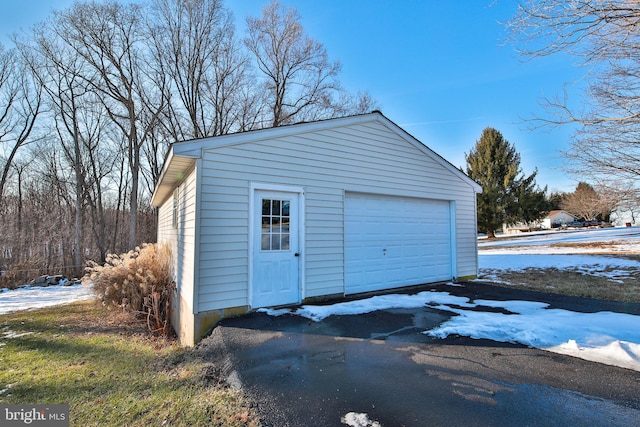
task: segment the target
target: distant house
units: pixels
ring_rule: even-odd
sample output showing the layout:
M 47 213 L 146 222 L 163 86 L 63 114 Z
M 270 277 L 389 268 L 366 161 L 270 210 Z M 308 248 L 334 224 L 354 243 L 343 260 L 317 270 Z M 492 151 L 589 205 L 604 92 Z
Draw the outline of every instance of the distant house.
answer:
M 532 221 L 534 222 L 527 223 L 521 222 L 513 224 L 503 224 L 503 234 L 515 234 L 533 231 L 534 230 L 538 230 L 542 228 L 540 221 Z
M 542 221 L 542 228 L 548 229 L 560 227 L 569 223 L 573 221 L 576 221 L 577 217 L 563 210 L 552 210 Z
M 574 215 L 562 210 L 552 210 L 544 218 L 527 223 L 523 222 L 509 225 L 505 224 L 503 226 L 503 232 L 506 234 L 513 234 L 532 231 L 532 230 L 549 229 L 560 227 L 577 219 Z
M 478 272 L 476 209 L 476 194 L 483 191 L 478 184 L 379 112 L 369 114 L 298 124 L 176 143 L 172 145 L 152 198 L 152 205 L 159 208 L 158 241 L 171 244 L 177 292 L 172 321 L 182 343 L 193 346 L 223 317 L 241 314 L 257 308 L 286 305 L 434 282 L 475 278 Z

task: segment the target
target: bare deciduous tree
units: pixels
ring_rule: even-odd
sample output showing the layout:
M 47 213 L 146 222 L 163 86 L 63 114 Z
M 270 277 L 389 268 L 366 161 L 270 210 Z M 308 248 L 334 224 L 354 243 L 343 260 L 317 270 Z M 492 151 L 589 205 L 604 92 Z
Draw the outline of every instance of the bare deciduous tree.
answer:
M 5 50 L 4 46 L 0 43 L 0 154 L 4 154 L 0 179 L 0 200 L 2 199 L 12 165 L 19 149 L 28 142 L 41 109 L 41 99 L 42 89 L 37 80 L 20 65 L 20 57 L 12 50 Z
M 260 18 L 247 18 L 248 35 L 245 39 L 245 44 L 256 60 L 259 69 L 265 76 L 271 114 L 270 120 L 273 127 L 294 122 L 309 109 L 325 107 L 329 105 L 335 91 L 339 89 L 337 78 L 340 68 L 339 62 L 330 62 L 325 48 L 322 44 L 306 35 L 300 22 L 301 18 L 297 10 L 283 6 L 276 0 L 265 7 Z
M 621 219 L 625 217 L 629 219 L 631 224 L 637 224 L 640 217 L 640 191 L 626 182 L 618 182 L 611 186 L 607 187 L 607 193 L 614 195 L 616 202 L 614 210 L 617 218 Z
M 141 15 L 141 6 L 136 4 L 123 5 L 113 1 L 102 3 L 76 3 L 66 12 L 57 14 L 58 35 L 70 45 L 94 71 L 85 77 L 85 81 L 102 101 L 109 117 L 125 137 L 128 166 L 131 173 L 131 182 L 129 202 L 129 247 L 133 248 L 136 244 L 138 201 L 140 186 L 142 147 L 165 107 L 165 102 L 162 79 L 150 74 L 154 69 L 147 67 Z
M 608 217 L 619 201 L 615 194 L 609 191 L 605 188 L 600 188 L 597 190 L 592 186 L 584 182 L 580 182 L 577 186 L 574 192 L 564 194 L 561 204 L 561 208 L 585 220 L 592 220 L 601 217 Z
M 34 29 L 32 43 L 16 41 L 25 61 L 41 84 L 46 95 L 46 103 L 50 106 L 54 128 L 58 138 L 56 146 L 62 148 L 63 155 L 73 174 L 68 180 L 73 183 L 74 208 L 75 212 L 74 257 L 74 267 L 81 273 L 83 266 L 82 244 L 83 240 L 83 213 L 86 183 L 85 167 L 81 130 L 81 117 L 84 98 L 87 94 L 86 84 L 81 77 L 82 61 L 74 52 L 49 33 L 46 25 Z
M 177 95 L 170 98 L 181 105 L 172 104 L 172 110 L 169 116 L 171 126 L 175 129 L 176 139 L 188 139 L 225 134 L 238 128 L 238 118 L 242 113 L 241 90 L 251 82 L 247 79 L 248 58 L 241 51 L 235 36 L 235 30 L 231 13 L 225 9 L 221 0 L 155 0 L 153 4 L 153 19 L 150 25 L 154 54 L 163 72 L 167 74 L 172 84 L 170 88 Z M 180 112 L 184 112 L 184 121 Z
M 529 0 L 521 2 L 517 14 L 508 24 L 514 41 L 524 54 L 533 57 L 562 53 L 567 53 L 575 56 L 590 70 L 587 76 L 588 86 L 585 92 L 585 105 L 578 111 L 568 105 L 566 93 L 563 98 L 546 100 L 551 113 L 550 117 L 541 118 L 543 122 L 554 125 L 571 123 L 577 126 L 572 146 L 565 154 L 572 162 L 571 171 L 581 176 L 610 179 L 622 179 L 638 182 L 640 176 L 640 81 L 640 3 L 634 0 Z

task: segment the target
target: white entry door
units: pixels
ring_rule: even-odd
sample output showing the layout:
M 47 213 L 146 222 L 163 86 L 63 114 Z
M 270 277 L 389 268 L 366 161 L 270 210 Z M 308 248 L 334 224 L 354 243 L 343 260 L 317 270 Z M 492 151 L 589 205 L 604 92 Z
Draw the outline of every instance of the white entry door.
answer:
M 299 194 L 286 192 L 254 190 L 254 205 L 252 222 L 253 234 L 252 307 L 264 307 L 300 303 L 300 294 L 299 219 L 300 206 Z

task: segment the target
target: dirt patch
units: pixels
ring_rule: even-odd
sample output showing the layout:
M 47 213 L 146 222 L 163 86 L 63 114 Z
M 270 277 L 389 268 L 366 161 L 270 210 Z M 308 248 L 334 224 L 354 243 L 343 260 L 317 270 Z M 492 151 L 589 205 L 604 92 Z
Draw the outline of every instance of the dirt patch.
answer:
M 494 272 L 488 277 L 484 278 L 499 286 L 508 287 L 517 287 L 523 289 L 535 291 L 607 300 L 629 302 L 640 302 L 640 285 L 637 273 L 629 277 L 620 278 L 615 281 L 605 277 L 587 275 L 577 271 L 550 269 L 528 269 L 523 272 Z

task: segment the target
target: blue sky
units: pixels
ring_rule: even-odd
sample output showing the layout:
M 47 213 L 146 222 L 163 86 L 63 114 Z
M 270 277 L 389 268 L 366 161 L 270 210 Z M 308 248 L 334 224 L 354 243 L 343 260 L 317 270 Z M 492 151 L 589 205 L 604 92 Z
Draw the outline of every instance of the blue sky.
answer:
M 366 90 L 376 99 L 385 115 L 457 167 L 465 166 L 464 155 L 472 149 L 485 127 L 490 126 L 499 130 L 521 155 L 523 171 L 528 174 L 538 167 L 537 183 L 552 190 L 574 191 L 577 181 L 563 172 L 560 150 L 569 149 L 570 129 L 532 130 L 525 120 L 535 114 L 544 116 L 545 110 L 540 105 L 541 97 L 561 95 L 565 83 L 569 84 L 569 96 L 574 106 L 580 103 L 579 85 L 584 71 L 574 66 L 571 58 L 560 56 L 525 61 L 506 40 L 506 31 L 503 25 L 515 12 L 517 5 L 514 0 L 404 0 L 400 1 L 380 0 L 280 0 L 285 4 L 296 7 L 302 16 L 302 24 L 309 35 L 324 44 L 331 59 L 342 63 L 341 81 L 344 87 L 354 92 Z M 71 5 L 73 0 L 0 0 L 0 40 L 7 46 L 9 34 L 28 28 L 47 17 L 52 8 L 61 9 Z M 267 0 L 225 0 L 238 22 L 237 34 L 243 34 L 246 16 L 259 16 Z

